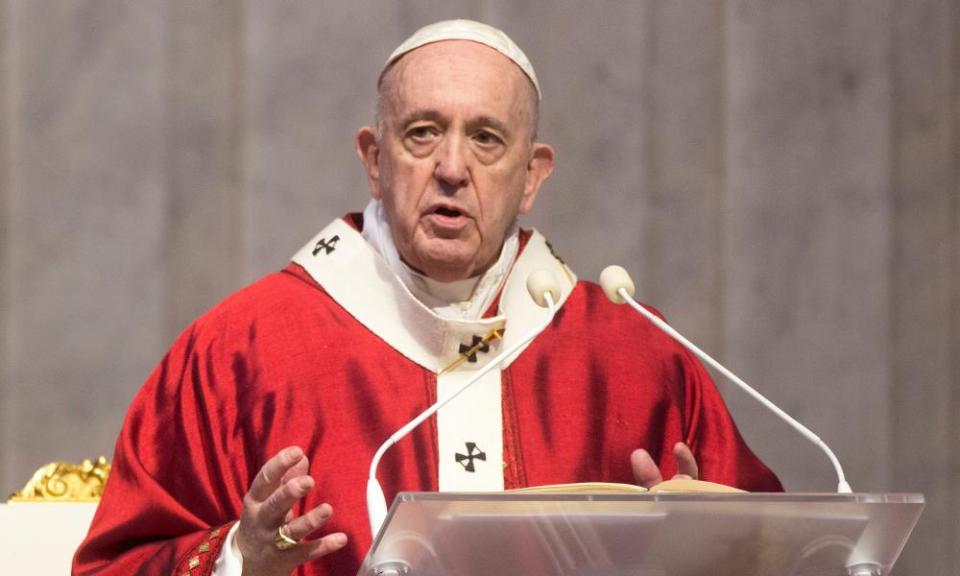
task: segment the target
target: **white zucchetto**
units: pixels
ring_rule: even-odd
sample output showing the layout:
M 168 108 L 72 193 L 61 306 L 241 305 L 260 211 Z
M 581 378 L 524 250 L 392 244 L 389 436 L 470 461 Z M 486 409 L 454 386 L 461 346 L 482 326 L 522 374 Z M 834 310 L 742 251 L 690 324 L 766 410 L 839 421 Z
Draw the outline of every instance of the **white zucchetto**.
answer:
M 456 40 L 464 40 L 478 42 L 494 49 L 513 61 L 529 79 L 537 91 L 538 99 L 542 99 L 542 95 L 536 75 L 532 65 L 522 50 L 503 31 L 483 23 L 464 19 L 439 21 L 422 27 L 396 48 L 386 61 L 380 74 L 380 79 L 391 64 L 405 54 L 424 45 L 441 41 Z

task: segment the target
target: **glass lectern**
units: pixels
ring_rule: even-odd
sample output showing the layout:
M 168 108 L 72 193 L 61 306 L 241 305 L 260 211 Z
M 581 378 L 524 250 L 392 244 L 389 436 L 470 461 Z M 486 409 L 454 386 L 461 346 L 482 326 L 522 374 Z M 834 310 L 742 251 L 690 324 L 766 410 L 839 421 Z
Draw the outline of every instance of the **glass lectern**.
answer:
M 357 576 L 649 576 L 888 576 L 919 517 L 924 501 L 920 494 L 678 494 L 524 494 L 508 493 L 399 493 Z

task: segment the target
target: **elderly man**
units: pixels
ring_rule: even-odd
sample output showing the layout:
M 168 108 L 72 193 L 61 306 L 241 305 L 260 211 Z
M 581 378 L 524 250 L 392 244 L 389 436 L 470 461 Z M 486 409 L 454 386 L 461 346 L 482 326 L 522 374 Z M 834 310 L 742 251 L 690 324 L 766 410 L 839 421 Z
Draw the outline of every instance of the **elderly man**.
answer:
M 76 574 L 288 574 L 299 566 L 301 574 L 355 574 L 371 541 L 364 500 L 366 470 L 377 447 L 393 432 L 542 322 L 545 312 L 532 301 L 524 286 L 528 274 L 545 269 L 559 281 L 559 314 L 538 338 L 493 370 L 387 454 L 379 470 L 388 498 L 403 490 L 496 490 L 548 483 L 603 480 L 653 485 L 675 472 L 754 490 L 780 490 L 779 481 L 744 445 L 708 375 L 688 353 L 641 318 L 614 307 L 596 285 L 578 281 L 537 232 L 518 229 L 516 217 L 529 211 L 555 163 L 552 148 L 535 140 L 540 90 L 528 59 L 502 32 L 473 21 L 437 22 L 417 32 L 391 56 L 380 78 L 376 126 L 360 128 L 355 146 L 368 176 L 373 199 L 364 212 L 331 223 L 295 255 L 290 265 L 227 299 L 184 332 L 134 401 L 118 441 L 112 476 L 88 537 L 75 559 Z

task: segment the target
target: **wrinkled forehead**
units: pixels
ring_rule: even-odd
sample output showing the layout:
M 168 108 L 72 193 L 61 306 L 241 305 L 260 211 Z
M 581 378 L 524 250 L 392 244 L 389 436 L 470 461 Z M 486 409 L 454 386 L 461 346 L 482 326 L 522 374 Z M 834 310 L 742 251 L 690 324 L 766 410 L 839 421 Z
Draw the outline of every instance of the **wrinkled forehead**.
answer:
M 483 23 L 460 19 L 437 22 L 426 26 L 417 31 L 394 50 L 385 63 L 378 78 L 378 90 L 381 86 L 384 77 L 395 65 L 408 54 L 430 44 L 448 41 L 468 41 L 483 45 L 498 52 L 520 70 L 527 78 L 535 91 L 538 100 L 543 98 L 536 74 L 531 63 L 522 50 L 503 31 Z

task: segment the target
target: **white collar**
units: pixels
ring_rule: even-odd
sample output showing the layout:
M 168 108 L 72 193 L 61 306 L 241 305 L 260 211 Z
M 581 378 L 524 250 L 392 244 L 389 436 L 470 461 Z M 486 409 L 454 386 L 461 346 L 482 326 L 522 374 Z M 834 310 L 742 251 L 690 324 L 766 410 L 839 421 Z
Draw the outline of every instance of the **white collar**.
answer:
M 534 230 L 524 249 L 516 259 L 500 293 L 498 315 L 490 318 L 462 319 L 442 317 L 418 300 L 385 261 L 357 231 L 341 219 L 336 219 L 294 255 L 292 260 L 306 270 L 325 290 L 330 296 L 358 321 L 402 354 L 428 370 L 439 372 L 458 357 L 460 345 L 471 341 L 472 335 L 485 334 L 495 329 L 504 329 L 502 345 L 506 347 L 520 340 L 545 318 L 546 310 L 536 305 L 526 291 L 526 278 L 535 271 L 546 270 L 553 273 L 560 285 L 561 291 L 558 307 L 563 305 L 576 283 L 576 277 L 551 251 L 544 238 Z M 504 361 L 504 368 L 519 354 Z

